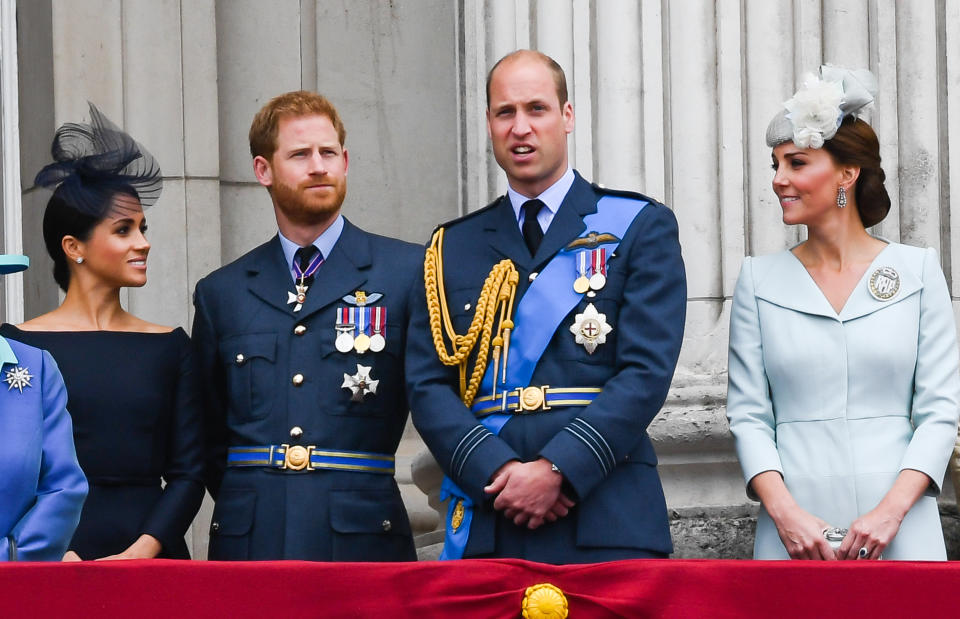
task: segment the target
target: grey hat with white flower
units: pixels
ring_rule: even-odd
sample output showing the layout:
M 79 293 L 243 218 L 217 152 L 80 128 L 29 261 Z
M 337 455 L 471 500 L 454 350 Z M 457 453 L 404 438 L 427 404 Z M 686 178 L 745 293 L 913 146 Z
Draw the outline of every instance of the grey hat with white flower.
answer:
M 801 148 L 821 148 L 825 141 L 833 137 L 845 117 L 855 114 L 874 101 L 878 90 L 877 78 L 867 69 L 853 70 L 822 64 L 819 77 L 811 73 L 805 74 L 803 85 L 792 97 L 784 103 L 784 108 L 769 123 L 766 133 L 766 145 L 772 148 L 780 144 L 791 141 Z

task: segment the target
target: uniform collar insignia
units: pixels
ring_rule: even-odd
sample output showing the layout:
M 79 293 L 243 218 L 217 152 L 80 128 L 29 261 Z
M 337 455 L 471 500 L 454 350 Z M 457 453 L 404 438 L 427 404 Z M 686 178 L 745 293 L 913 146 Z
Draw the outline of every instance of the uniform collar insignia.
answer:
M 609 233 L 599 233 L 595 231 L 591 231 L 586 235 L 578 238 L 574 240 L 566 246 L 566 250 L 571 250 L 581 248 L 593 249 L 602 244 L 619 242 L 621 240 L 616 236 Z

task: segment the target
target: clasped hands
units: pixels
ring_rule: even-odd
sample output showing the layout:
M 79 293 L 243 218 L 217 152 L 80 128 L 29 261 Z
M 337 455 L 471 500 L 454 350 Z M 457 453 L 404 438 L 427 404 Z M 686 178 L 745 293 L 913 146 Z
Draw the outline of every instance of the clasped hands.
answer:
M 552 469 L 552 464 L 543 457 L 531 462 L 521 462 L 513 460 L 505 464 L 493 474 L 491 483 L 483 489 L 489 495 L 495 495 L 493 507 L 502 512 L 518 526 L 525 526 L 532 531 L 547 522 L 553 522 L 567 515 L 575 503 L 561 491 L 563 476 Z
M 882 507 L 878 507 L 855 520 L 851 525 L 839 548 L 833 549 L 821 533 L 830 527 L 826 522 L 801 509 L 797 508 L 778 523 L 779 534 L 792 559 L 850 560 L 863 559 L 878 559 L 899 530 L 901 520 Z

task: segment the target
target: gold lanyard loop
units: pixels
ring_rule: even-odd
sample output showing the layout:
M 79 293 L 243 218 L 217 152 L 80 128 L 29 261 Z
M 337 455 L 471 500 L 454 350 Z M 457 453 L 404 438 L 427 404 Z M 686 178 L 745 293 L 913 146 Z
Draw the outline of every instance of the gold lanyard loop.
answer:
M 460 395 L 465 405 L 469 407 L 475 398 L 487 366 L 492 341 L 494 368 L 494 396 L 496 392 L 497 373 L 500 368 L 501 352 L 503 364 L 502 371 L 505 379 L 509 350 L 510 333 L 513 327 L 512 316 L 519 275 L 512 261 L 505 259 L 494 265 L 483 284 L 470 326 L 466 334 L 460 336 L 456 333 L 451 319 L 444 289 L 442 248 L 444 229 L 440 227 L 434 235 L 425 255 L 424 272 L 426 296 L 431 332 L 438 356 L 442 363 L 449 366 L 459 365 Z M 476 361 L 467 383 L 467 367 L 470 355 L 479 342 Z M 452 344 L 453 352 L 448 352 L 443 331 Z M 493 333 L 493 324 L 499 313 L 499 322 L 495 337 Z

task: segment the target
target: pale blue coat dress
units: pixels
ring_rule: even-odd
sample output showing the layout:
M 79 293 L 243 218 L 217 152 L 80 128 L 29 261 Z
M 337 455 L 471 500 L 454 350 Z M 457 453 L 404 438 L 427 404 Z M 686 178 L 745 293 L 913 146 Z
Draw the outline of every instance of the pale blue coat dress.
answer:
M 910 468 L 928 474 L 933 483 L 904 519 L 896 537 L 882 554 L 885 559 L 944 560 L 946 556 L 936 499 L 957 434 L 960 380 L 954 316 L 946 283 L 935 251 L 891 243 L 878 254 L 838 315 L 801 263 L 790 251 L 745 260 L 736 286 L 731 313 L 727 415 L 751 498 L 750 480 L 762 471 L 779 471 L 796 502 L 804 509 L 836 527 L 847 527 L 859 516 L 873 509 L 890 489 L 900 471 Z M 761 505 L 753 555 L 759 559 L 789 559 L 772 520 Z M 892 267 L 900 276 L 899 291 L 883 302 L 870 294 L 869 277 L 880 267 Z

